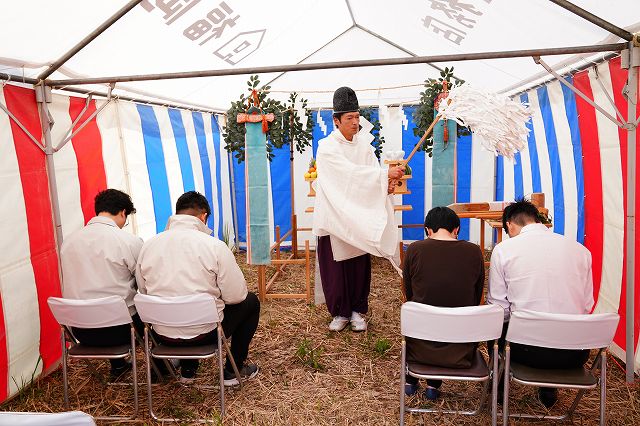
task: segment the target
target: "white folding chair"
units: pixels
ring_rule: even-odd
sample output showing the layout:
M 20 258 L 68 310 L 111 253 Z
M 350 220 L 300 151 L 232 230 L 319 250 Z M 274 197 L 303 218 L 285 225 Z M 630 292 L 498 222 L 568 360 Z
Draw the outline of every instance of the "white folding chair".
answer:
M 542 419 L 563 420 L 572 416 L 585 390 L 596 388 L 600 383 L 600 424 L 605 425 L 606 401 L 606 348 L 611 344 L 620 316 L 615 313 L 577 315 L 567 314 L 554 314 L 522 310 L 512 312 L 506 337 L 505 356 L 505 370 L 503 410 L 503 424 L 507 426 L 509 417 Z M 578 393 L 567 413 L 561 416 L 518 414 L 509 414 L 508 405 L 510 380 L 524 385 L 542 387 L 578 389 Z M 590 369 L 582 367 L 571 369 L 537 369 L 522 365 L 511 361 L 511 343 L 550 348 L 575 350 L 600 349 Z M 600 378 L 592 373 L 600 364 Z
M 145 342 L 145 356 L 148 378 L 147 383 L 149 414 L 155 421 L 166 422 L 182 421 L 182 419 L 168 418 L 159 418 L 153 410 L 153 401 L 151 380 L 150 362 L 152 358 L 163 359 L 208 359 L 218 355 L 219 382 L 221 413 L 221 419 L 225 414 L 224 393 L 224 373 L 222 349 L 223 344 L 241 386 L 240 374 L 229 350 L 227 342 L 223 332 L 214 297 L 208 294 L 201 293 L 191 295 L 171 297 L 161 297 L 141 294 L 137 294 L 134 299 L 137 311 L 141 319 L 145 324 L 144 338 Z M 216 344 L 182 347 L 168 346 L 154 342 L 150 333 L 150 328 L 157 325 L 176 328 L 208 324 L 216 323 L 217 339 Z M 211 422 L 206 419 L 198 419 L 199 422 Z
M 73 412 L 51 413 L 27 412 L 0 412 L 0 426 L 95 426 L 96 424 L 93 418 L 89 415 L 80 411 L 71 411 Z
M 501 335 L 504 313 L 503 309 L 495 305 L 473 306 L 450 308 L 437 307 L 414 302 L 405 302 L 401 309 L 401 332 L 404 337 L 447 343 L 468 343 L 494 340 L 492 360 L 492 365 L 490 369 L 481 353 L 477 349 L 470 368 L 459 369 L 442 367 L 406 361 L 406 341 L 402 341 L 400 395 L 400 424 L 403 425 L 405 412 L 427 413 L 432 412 L 472 415 L 478 414 L 485 402 L 488 390 L 489 380 L 492 380 L 492 425 L 497 423 L 498 352 L 497 340 Z M 405 406 L 405 374 L 421 379 L 447 380 L 484 382 L 483 391 L 478 407 L 474 411 L 442 410 L 435 408 L 410 408 Z
M 48 304 L 56 320 L 61 326 L 61 334 L 63 378 L 63 390 L 65 409 L 69 410 L 68 381 L 68 369 L 67 362 L 68 358 L 91 359 L 122 359 L 130 357 L 132 365 L 132 381 L 134 397 L 134 411 L 132 416 L 111 416 L 95 417 L 99 420 L 122 420 L 135 419 L 138 411 L 138 401 L 137 370 L 135 354 L 135 332 L 130 314 L 126 303 L 122 297 L 116 295 L 102 298 L 81 300 L 52 297 L 48 298 Z M 104 347 L 90 346 L 79 343 L 72 335 L 70 327 L 83 328 L 99 328 L 116 326 L 130 324 L 130 343 L 121 345 Z

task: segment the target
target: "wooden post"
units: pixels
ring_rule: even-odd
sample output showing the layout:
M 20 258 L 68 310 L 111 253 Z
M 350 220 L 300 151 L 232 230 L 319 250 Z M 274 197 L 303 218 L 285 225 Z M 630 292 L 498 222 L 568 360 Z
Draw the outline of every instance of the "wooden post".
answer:
M 258 284 L 259 298 L 260 302 L 264 302 L 266 299 L 266 266 L 264 265 L 259 265 L 258 268 Z
M 292 230 L 292 251 L 294 256 L 292 257 L 297 258 L 298 256 L 297 233 L 297 216 L 293 213 L 291 222 Z
M 305 269 L 306 275 L 306 297 L 307 303 L 311 303 L 311 291 L 310 268 L 310 248 L 309 241 L 308 238 L 305 242 L 305 258 L 306 262 L 305 265 L 306 271 Z
M 280 226 L 278 225 L 276 225 L 275 229 L 276 249 L 275 259 L 280 259 Z
M 485 226 L 484 219 L 480 218 L 480 245 L 481 251 L 483 258 L 483 263 L 485 260 Z

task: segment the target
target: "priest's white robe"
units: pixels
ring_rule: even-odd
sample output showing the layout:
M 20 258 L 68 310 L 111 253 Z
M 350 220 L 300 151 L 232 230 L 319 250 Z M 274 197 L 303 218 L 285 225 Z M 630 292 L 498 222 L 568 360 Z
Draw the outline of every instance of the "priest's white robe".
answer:
M 312 233 L 318 236 L 330 235 L 334 258 L 337 262 L 368 253 L 377 256 L 392 259 L 398 247 L 398 232 L 391 197 L 387 194 L 388 184 L 388 170 L 380 166 L 371 143 L 373 136 L 369 133 L 372 126 L 364 120 L 362 130 L 349 142 L 337 128 L 327 137 L 319 141 L 316 162 L 318 176 L 315 182 L 316 198 L 314 208 Z

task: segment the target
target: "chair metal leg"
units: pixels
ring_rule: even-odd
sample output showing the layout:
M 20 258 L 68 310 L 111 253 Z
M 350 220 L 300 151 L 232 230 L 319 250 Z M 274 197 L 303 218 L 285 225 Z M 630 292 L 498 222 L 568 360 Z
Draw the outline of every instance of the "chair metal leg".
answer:
M 507 426 L 509 417 L 508 410 L 508 398 L 509 394 L 510 374 L 510 346 L 507 341 L 505 348 L 505 362 L 504 379 L 503 402 L 503 426 Z
M 404 339 L 402 341 L 401 357 L 400 368 L 400 425 L 402 426 L 404 425 L 405 405 L 405 395 L 406 371 L 406 343 Z
M 222 341 L 224 345 L 227 356 L 230 361 L 235 375 L 238 380 L 240 389 L 242 389 L 242 380 L 237 366 L 234 358 L 232 354 L 231 353 L 227 338 L 222 333 Z M 219 324 L 218 327 L 221 327 L 221 324 Z
M 497 398 L 499 378 L 498 357 L 498 346 L 497 339 L 494 343 L 493 353 L 492 392 L 491 415 L 492 413 L 492 425 L 495 426 L 497 425 Z
M 224 383 L 224 371 L 222 349 L 221 345 L 223 337 L 220 324 L 217 328 L 218 342 L 218 358 L 219 370 L 220 392 L 221 414 L 221 421 L 224 417 L 225 413 L 225 406 Z M 239 379 L 239 373 L 238 376 Z
M 600 385 L 601 390 L 600 401 L 600 425 L 603 426 L 606 424 L 606 378 L 607 362 L 606 353 L 604 350 L 601 354 L 601 362 Z
M 149 351 L 150 351 L 149 340 L 149 332 L 148 327 L 149 326 L 145 325 L 144 336 L 144 351 L 146 368 L 147 378 L 147 394 L 149 413 L 151 418 L 158 421 L 158 418 L 153 411 L 153 398 L 152 394 L 151 373 L 151 361 Z
M 136 348 L 135 341 L 136 343 L 135 331 L 132 323 L 131 325 L 131 347 L 132 369 L 132 381 L 134 396 L 134 412 L 132 418 L 134 420 L 137 416 L 139 407 L 138 394 L 137 366 L 136 359 Z
M 62 356 L 63 382 L 63 394 L 65 410 L 69 411 L 69 405 L 68 384 L 67 358 L 67 349 L 66 344 L 65 331 L 62 327 L 61 334 Z

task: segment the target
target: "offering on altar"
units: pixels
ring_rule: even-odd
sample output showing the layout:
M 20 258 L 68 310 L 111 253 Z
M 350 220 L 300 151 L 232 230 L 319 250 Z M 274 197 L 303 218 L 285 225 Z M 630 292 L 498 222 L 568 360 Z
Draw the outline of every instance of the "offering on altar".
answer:
M 313 157 L 310 161 L 308 171 L 304 174 L 305 180 L 308 180 L 317 178 L 316 160 Z

